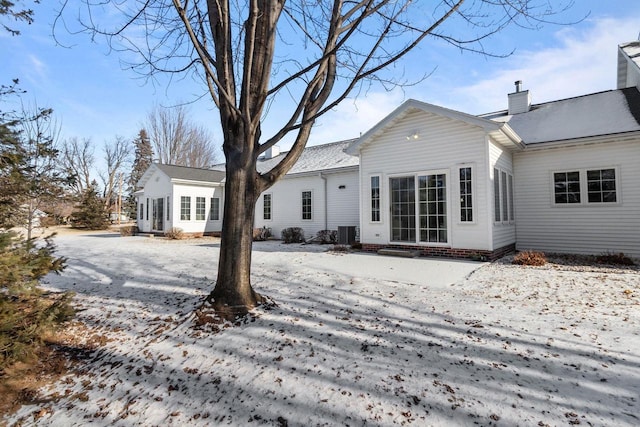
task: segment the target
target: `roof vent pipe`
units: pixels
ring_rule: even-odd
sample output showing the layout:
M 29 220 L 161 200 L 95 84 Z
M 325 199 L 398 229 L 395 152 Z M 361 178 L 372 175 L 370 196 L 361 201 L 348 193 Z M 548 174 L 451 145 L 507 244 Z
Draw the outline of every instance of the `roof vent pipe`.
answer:
M 516 82 L 515 80 L 516 92 L 517 93 L 521 92 L 522 88 L 522 82 L 521 80 L 517 80 Z

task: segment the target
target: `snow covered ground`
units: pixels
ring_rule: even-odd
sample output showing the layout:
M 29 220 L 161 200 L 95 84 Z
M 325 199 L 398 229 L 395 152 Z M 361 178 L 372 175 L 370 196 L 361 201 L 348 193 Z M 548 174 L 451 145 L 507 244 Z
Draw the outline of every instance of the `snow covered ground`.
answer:
M 257 310 L 251 321 L 215 332 L 195 330 L 193 311 L 212 288 L 219 246 L 214 238 L 176 241 L 104 234 L 58 236 L 59 253 L 69 258 L 67 270 L 60 276 L 48 276 L 49 288 L 75 291 L 80 324 L 73 327 L 94 350 L 78 371 L 44 392 L 40 404 L 27 406 L 4 421 L 29 425 L 230 425 L 321 426 L 406 425 L 429 426 L 476 425 L 558 425 L 631 426 L 640 424 L 640 276 L 638 270 L 571 266 L 518 267 L 506 261 L 490 264 L 437 260 L 392 258 L 354 253 L 326 252 L 327 246 L 282 245 L 278 242 L 259 242 L 254 245 L 253 286 L 276 302 L 278 307 Z

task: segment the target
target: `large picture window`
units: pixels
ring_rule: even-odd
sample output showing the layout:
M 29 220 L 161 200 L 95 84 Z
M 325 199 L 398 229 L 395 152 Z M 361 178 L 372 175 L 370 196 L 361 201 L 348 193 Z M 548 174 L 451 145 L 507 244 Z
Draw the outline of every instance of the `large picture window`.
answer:
M 381 222 L 380 199 L 380 176 L 372 176 L 370 180 L 371 196 L 371 222 Z
M 460 199 L 460 222 L 473 222 L 473 210 L 472 177 L 472 167 L 461 167 L 459 171 Z
M 220 219 L 220 198 L 216 197 L 212 198 L 211 199 L 211 203 L 210 208 L 209 219 L 213 221 L 219 221 Z
M 305 220 L 311 220 L 312 218 L 312 192 L 310 191 L 303 191 L 302 194 L 302 219 Z
M 189 196 L 181 196 L 181 200 L 180 219 L 184 221 L 186 220 L 186 221 L 190 220 L 191 214 L 191 197 Z

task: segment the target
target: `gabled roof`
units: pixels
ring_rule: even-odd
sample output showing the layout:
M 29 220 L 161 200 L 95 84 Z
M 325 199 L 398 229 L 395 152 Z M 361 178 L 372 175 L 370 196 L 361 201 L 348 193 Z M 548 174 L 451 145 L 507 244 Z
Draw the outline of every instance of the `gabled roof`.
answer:
M 178 180 L 213 183 L 218 182 L 218 183 L 223 182 L 226 176 L 224 171 L 197 168 L 157 163 L 153 163 L 142 176 L 138 183 L 138 187 L 143 187 L 155 172 L 158 170 L 164 173 L 172 180 Z
M 488 133 L 499 142 L 506 145 L 514 144 L 519 145 L 520 141 L 518 137 L 510 128 L 507 124 L 498 122 L 481 117 L 472 115 L 458 111 L 419 101 L 413 99 L 409 99 L 402 104 L 375 126 L 365 133 L 348 148 L 347 152 L 351 154 L 357 154 L 360 149 L 371 141 L 375 137 L 380 135 L 412 112 L 421 111 L 435 114 L 465 123 L 482 129 Z
M 525 145 L 618 134 L 640 131 L 640 94 L 636 87 L 607 91 L 561 100 L 533 105 L 530 111 L 524 113 L 509 115 L 504 111 L 482 116 L 500 122 L 506 122 L 521 138 Z

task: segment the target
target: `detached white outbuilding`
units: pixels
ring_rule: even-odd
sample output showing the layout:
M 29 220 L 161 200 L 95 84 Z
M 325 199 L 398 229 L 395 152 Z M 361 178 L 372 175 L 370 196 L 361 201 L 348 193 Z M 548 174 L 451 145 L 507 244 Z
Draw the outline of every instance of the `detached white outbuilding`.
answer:
M 163 233 L 173 228 L 181 228 L 185 233 L 202 235 L 219 233 L 222 227 L 222 209 L 224 201 L 224 185 L 225 173 L 220 171 L 153 163 L 143 175 L 137 185 L 142 189 L 135 193 L 138 207 L 137 218 L 137 225 L 140 232 L 151 233 Z

